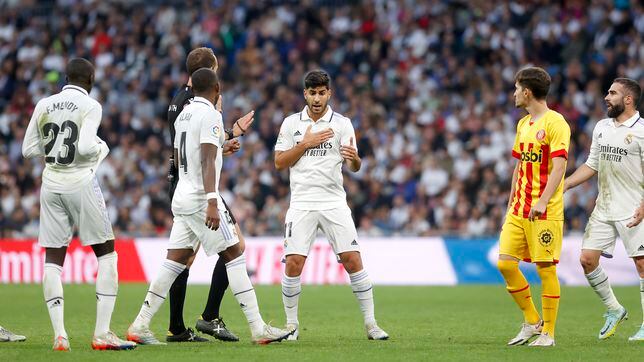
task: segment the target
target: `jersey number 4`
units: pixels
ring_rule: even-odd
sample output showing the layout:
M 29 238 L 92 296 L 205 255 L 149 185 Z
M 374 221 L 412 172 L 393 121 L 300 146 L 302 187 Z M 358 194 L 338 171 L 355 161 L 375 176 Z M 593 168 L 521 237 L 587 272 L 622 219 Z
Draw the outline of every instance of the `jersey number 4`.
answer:
M 181 133 L 179 149 L 180 167 L 182 167 L 185 174 L 187 174 L 187 165 L 186 146 L 186 132 Z
M 49 140 L 45 145 L 46 163 L 56 163 L 64 165 L 69 165 L 74 161 L 76 150 L 75 144 L 78 139 L 79 133 L 77 125 L 73 122 L 68 120 L 62 123 L 60 127 L 55 123 L 46 123 L 42 129 L 42 134 Z M 63 150 L 56 150 L 54 152 L 58 151 L 56 156 L 51 156 L 49 155 L 56 143 L 59 133 L 65 134 L 68 129 L 69 131 L 63 139 L 62 144 L 66 148 Z

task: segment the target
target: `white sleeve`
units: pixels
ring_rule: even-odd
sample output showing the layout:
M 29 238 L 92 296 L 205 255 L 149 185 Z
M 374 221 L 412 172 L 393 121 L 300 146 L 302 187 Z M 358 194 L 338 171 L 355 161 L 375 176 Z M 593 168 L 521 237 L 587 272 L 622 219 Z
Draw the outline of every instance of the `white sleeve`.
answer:
M 357 141 L 355 136 L 355 132 L 352 124 L 350 120 L 347 119 L 346 123 L 341 136 L 340 144 L 345 146 L 349 146 L 352 138 L 353 141 L 353 147 L 357 149 Z
M 103 144 L 97 136 L 97 131 L 101 121 L 102 115 L 102 108 L 100 104 L 96 103 L 87 113 L 84 117 L 80 132 L 78 144 L 78 150 L 79 154 L 88 158 L 99 155 Z
M 223 146 L 223 120 L 220 112 L 215 110 L 202 118 L 201 122 L 200 137 L 200 144 L 208 143 L 206 144 L 212 144 L 220 148 Z
M 44 147 L 43 147 L 39 129 L 38 128 L 38 120 L 40 117 L 40 108 L 38 103 L 35 108 L 29 123 L 23 140 L 22 147 L 22 153 L 23 157 L 27 158 L 31 158 L 35 157 L 44 156 Z
M 599 122 L 595 127 L 593 132 L 590 151 L 586 163 L 587 166 L 596 171 L 598 171 L 599 163 L 599 144 L 597 138 L 597 131 L 599 124 Z
M 289 150 L 294 147 L 294 140 L 291 128 L 288 121 L 287 123 L 286 119 L 282 124 L 279 133 L 275 146 L 275 151 L 285 151 Z

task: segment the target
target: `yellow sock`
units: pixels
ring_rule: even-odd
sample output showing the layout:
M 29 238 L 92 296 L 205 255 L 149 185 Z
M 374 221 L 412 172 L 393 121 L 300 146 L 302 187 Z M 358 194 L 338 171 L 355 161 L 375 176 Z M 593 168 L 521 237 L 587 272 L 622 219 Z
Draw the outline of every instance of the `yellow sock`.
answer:
M 530 292 L 530 287 L 526 279 L 518 267 L 518 261 L 512 260 L 498 260 L 498 268 L 506 282 L 506 286 L 508 291 L 522 311 L 524 315 L 525 323 L 534 324 L 538 323 L 541 319 L 534 305 Z
M 551 263 L 537 263 L 537 271 L 541 279 L 543 289 L 542 294 L 542 310 L 544 322 L 543 333 L 547 333 L 554 338 L 555 332 L 555 328 L 560 298 L 560 286 L 556 271 L 556 265 Z

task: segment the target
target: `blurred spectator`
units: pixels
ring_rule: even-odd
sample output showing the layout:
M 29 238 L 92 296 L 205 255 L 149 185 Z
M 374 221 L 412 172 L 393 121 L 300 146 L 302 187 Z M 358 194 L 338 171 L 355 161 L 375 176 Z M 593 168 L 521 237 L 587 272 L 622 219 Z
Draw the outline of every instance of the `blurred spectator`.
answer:
M 86 57 L 96 65 L 96 84 L 91 94 L 103 104 L 103 119 L 99 134 L 111 146 L 111 154 L 98 172 L 117 236 L 167 236 L 172 221 L 165 177 L 170 147 L 165 112 L 173 93 L 189 77 L 185 72 L 185 56 L 194 46 L 210 46 L 219 58 L 225 115 L 228 124 L 250 109 L 256 109 L 254 130 L 242 139 L 242 151 L 226 160 L 220 189 L 247 235 L 281 235 L 289 192 L 286 173 L 273 170 L 273 148 L 282 119 L 304 107 L 301 78 L 307 70 L 322 67 L 333 77 L 332 108 L 352 119 L 363 164 L 361 172 L 344 176 L 347 194 L 360 235 L 439 235 L 474 236 L 497 235 L 505 212 L 514 160 L 509 157 L 517 122 L 522 115 L 513 102 L 514 73 L 531 63 L 546 68 L 554 78 L 548 103 L 566 117 L 573 131 L 568 171 L 585 161 L 594 124 L 605 115 L 603 97 L 613 78 L 624 75 L 642 81 L 644 59 L 644 7 L 639 1 L 500 1 L 376 1 L 253 2 L 231 1 L 191 2 L 167 1 L 101 2 L 61 0 L 44 2 L 3 2 L 0 23 L 0 237 L 36 237 L 41 161 L 22 160 L 20 151 L 23 135 L 36 101 L 59 90 L 64 83 L 63 67 L 71 57 Z M 566 195 L 566 231 L 581 232 L 594 203 L 596 187 L 592 182 Z

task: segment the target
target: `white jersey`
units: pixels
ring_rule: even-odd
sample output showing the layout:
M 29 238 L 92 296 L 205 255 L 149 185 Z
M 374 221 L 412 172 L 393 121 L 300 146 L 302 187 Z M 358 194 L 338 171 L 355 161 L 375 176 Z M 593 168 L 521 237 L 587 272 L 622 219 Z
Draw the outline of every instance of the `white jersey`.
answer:
M 74 85 L 66 85 L 60 93 L 50 96 L 39 101 L 36 106 L 26 131 L 22 147 L 23 156 L 27 158 L 45 156 L 45 166 L 42 177 L 44 186 L 49 191 L 56 193 L 73 193 L 93 179 L 98 165 L 110 150 L 96 135 L 102 116 L 102 107 L 98 102 L 90 97 L 85 89 Z
M 216 180 L 215 191 L 217 195 L 218 208 L 223 208 L 223 202 L 219 194 L 219 181 L 223 161 L 222 147 L 225 141 L 222 115 L 215 108 L 211 102 L 202 97 L 195 97 L 190 104 L 186 105 L 175 121 L 175 135 L 174 146 L 178 151 L 179 160 L 178 165 L 179 180 L 172 201 L 172 210 L 174 215 L 191 215 L 207 207 L 206 193 L 203 184 L 201 157 L 201 144 L 212 144 L 218 147 L 215 163 Z
M 322 118 L 315 122 L 308 116 L 306 105 L 301 112 L 289 116 L 283 121 L 274 151 L 286 151 L 292 148 L 301 141 L 308 127 L 312 125 L 311 132 L 318 132 L 331 127 L 334 132 L 333 138 L 315 148 L 308 149 L 296 163 L 290 167 L 290 187 L 291 193 L 290 208 L 301 210 L 325 210 L 347 206 L 346 195 L 343 185 L 342 165 L 343 159 L 340 153 L 340 145 L 349 145 L 352 136 L 356 147 L 355 133 L 350 119 L 332 111 L 330 105 Z
M 593 215 L 601 221 L 618 221 L 631 218 L 636 210 L 640 205 L 644 196 L 644 121 L 637 112 L 635 115 L 620 125 L 611 118 L 599 121 L 594 128 L 590 153 L 586 162 L 587 166 L 598 172 L 598 183 L 599 191 Z

